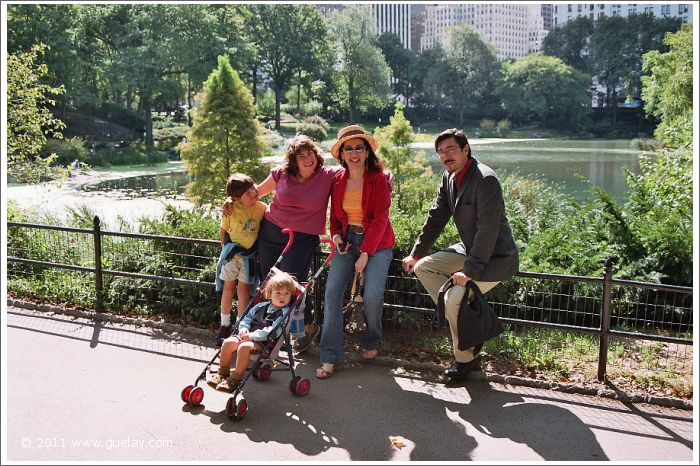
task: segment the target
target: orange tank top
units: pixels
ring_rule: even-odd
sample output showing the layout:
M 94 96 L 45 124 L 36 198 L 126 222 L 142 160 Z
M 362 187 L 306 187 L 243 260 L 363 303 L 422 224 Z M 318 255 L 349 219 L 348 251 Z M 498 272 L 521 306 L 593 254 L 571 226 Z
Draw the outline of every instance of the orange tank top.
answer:
M 363 225 L 363 215 L 361 201 L 362 203 L 362 190 L 356 190 L 354 191 L 346 191 L 343 200 L 342 207 L 348 217 L 348 223 L 355 225 Z

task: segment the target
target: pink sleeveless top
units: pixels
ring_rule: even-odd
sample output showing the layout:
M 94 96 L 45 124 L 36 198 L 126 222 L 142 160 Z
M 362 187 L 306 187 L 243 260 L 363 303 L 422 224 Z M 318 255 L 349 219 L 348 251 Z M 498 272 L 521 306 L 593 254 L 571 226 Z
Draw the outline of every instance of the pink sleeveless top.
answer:
M 304 183 L 300 183 L 296 177 L 282 171 L 280 167 L 276 167 L 271 170 L 271 175 L 277 184 L 275 194 L 265 213 L 265 218 L 281 228 L 289 228 L 297 232 L 318 235 L 325 235 L 326 228 L 327 211 L 332 181 L 335 174 L 342 167 L 336 166 L 331 167 L 323 165 L 308 179 Z

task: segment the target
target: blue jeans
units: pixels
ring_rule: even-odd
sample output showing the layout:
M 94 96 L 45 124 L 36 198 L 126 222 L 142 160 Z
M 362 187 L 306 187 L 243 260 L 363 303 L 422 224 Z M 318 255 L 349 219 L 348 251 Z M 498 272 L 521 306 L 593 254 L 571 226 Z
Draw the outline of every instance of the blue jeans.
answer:
M 360 254 L 359 248 L 364 235 L 349 233 L 345 240 L 352 244 L 348 254 L 341 255 L 336 252 L 331 262 L 326 284 L 325 295 L 323 328 L 320 344 L 320 359 L 321 363 L 339 364 L 344 362 L 345 358 L 343 347 L 343 300 L 345 292 L 354 276 L 354 265 Z M 367 329 L 360 337 L 360 344 L 363 349 L 378 349 L 381 337 L 381 323 L 384 300 L 385 285 L 392 256 L 392 248 L 387 248 L 378 251 L 370 257 L 364 271 L 364 291 L 363 295 L 364 313 Z

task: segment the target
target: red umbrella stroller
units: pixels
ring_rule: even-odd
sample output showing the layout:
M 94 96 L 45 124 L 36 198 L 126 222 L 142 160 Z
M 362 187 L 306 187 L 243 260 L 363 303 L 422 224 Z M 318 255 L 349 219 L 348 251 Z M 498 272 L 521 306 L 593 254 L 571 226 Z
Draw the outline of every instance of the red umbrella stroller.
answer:
M 244 386 L 251 376 L 260 381 L 265 381 L 269 379 L 273 371 L 291 371 L 291 377 L 289 388 L 291 392 L 298 396 L 306 396 L 310 390 L 310 380 L 295 374 L 293 354 L 290 338 L 290 326 L 299 323 L 303 329 L 303 313 L 307 292 L 317 280 L 326 265 L 330 263 L 335 249 L 331 239 L 322 239 L 321 241 L 331 246 L 331 252 L 321 266 L 314 274 L 309 281 L 298 286 L 294 301 L 278 326 L 273 329 L 272 334 L 280 326 L 283 331 L 279 337 L 270 339 L 265 343 L 264 348 L 259 354 L 251 354 L 251 362 L 243 379 L 236 389 L 226 405 L 226 412 L 229 417 L 239 419 L 245 417 L 249 405 L 241 393 Z M 197 378 L 193 385 L 189 385 L 182 390 L 181 395 L 182 401 L 196 407 L 201 404 L 204 397 L 204 389 L 198 386 L 200 381 L 205 380 L 210 369 L 220 356 L 220 348 Z M 256 290 L 254 298 L 250 302 L 242 316 L 256 304 L 265 300 L 264 291 L 265 285 L 274 274 L 279 272 L 278 267 L 293 241 L 293 231 L 284 228 L 284 232 L 290 236 L 287 244 L 265 279 Z M 288 362 L 276 358 L 283 346 L 288 356 Z M 233 328 L 237 329 L 240 319 L 235 322 Z

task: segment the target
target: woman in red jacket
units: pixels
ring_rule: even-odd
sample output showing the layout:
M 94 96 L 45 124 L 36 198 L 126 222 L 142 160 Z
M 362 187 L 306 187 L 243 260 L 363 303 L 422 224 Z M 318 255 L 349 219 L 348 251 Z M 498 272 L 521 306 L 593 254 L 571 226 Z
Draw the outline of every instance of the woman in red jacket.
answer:
M 377 140 L 360 126 L 352 125 L 339 130 L 338 140 L 331 149 L 331 153 L 338 159 L 343 168 L 334 177 L 331 188 L 330 229 L 337 251 L 331 262 L 325 292 L 324 318 L 320 349 L 320 359 L 323 366 L 316 371 L 317 378 L 329 378 L 338 365 L 344 363 L 343 338 L 343 299 L 344 293 L 356 272 L 364 273 L 364 315 L 367 327 L 360 340 L 363 358 L 370 359 L 376 357 L 381 337 L 381 324 L 385 286 L 395 240 L 394 232 L 389 220 L 391 197 L 390 180 L 376 154 L 379 144 Z

